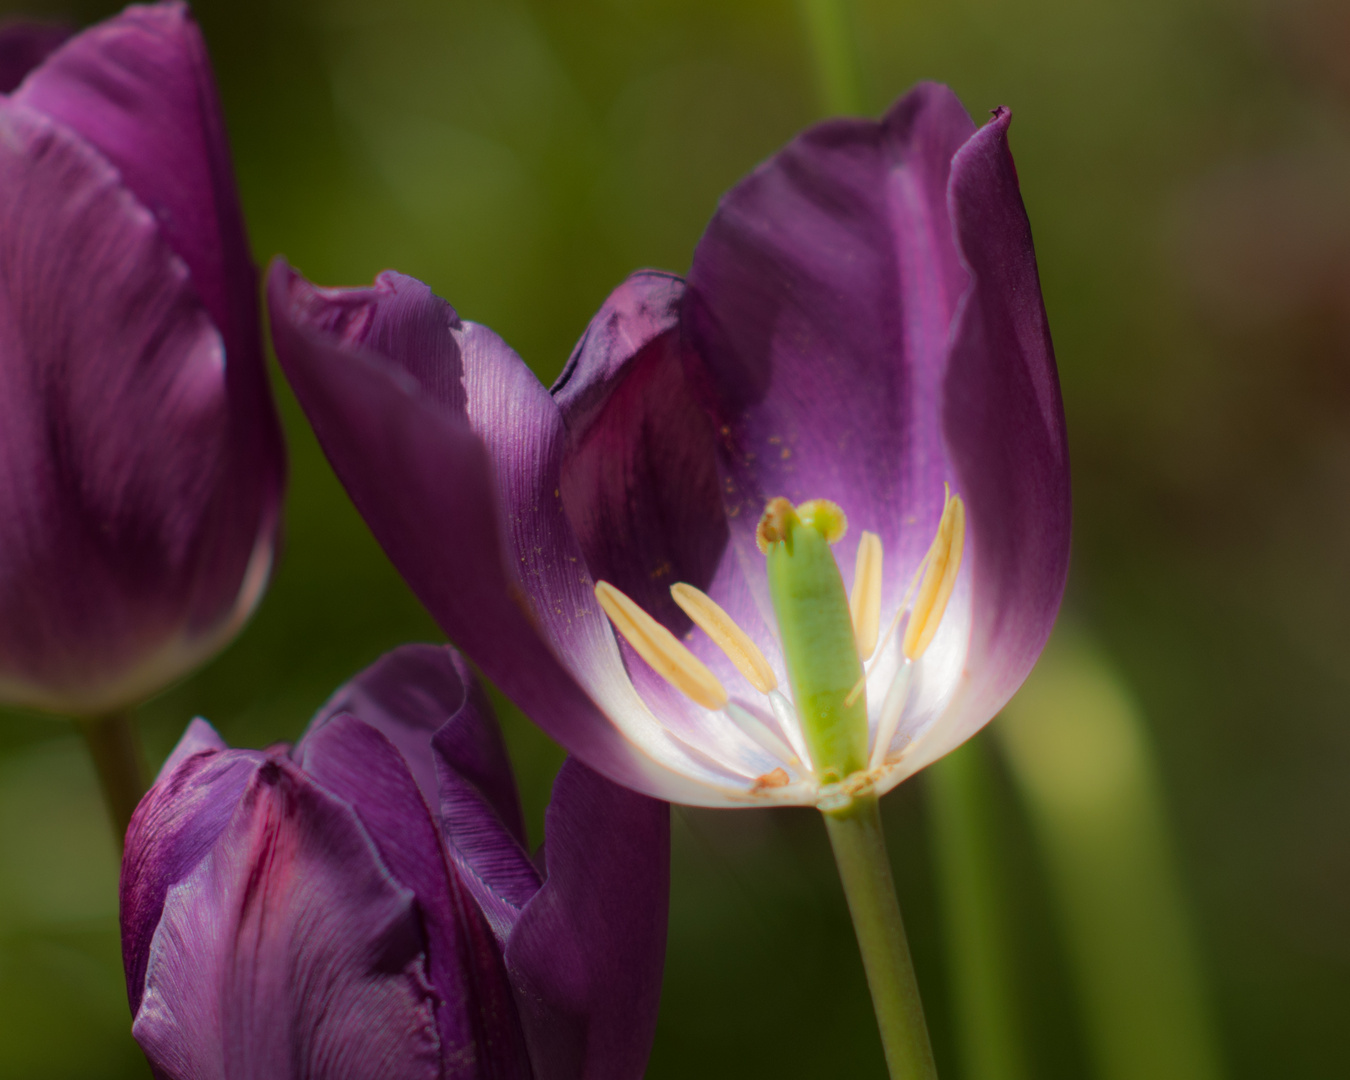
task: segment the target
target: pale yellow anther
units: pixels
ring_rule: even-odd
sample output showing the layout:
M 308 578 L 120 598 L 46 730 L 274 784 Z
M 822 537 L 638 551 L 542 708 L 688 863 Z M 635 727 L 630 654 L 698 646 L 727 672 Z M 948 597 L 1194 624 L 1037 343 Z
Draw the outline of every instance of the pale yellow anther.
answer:
M 607 582 L 599 581 L 595 586 L 596 598 L 616 629 L 652 668 L 678 690 L 697 704 L 712 710 L 722 709 L 727 703 L 729 696 L 717 677 L 666 629 L 629 597 Z
M 876 650 L 879 633 L 882 579 L 883 546 L 879 535 L 866 530 L 862 535 L 856 555 L 855 572 L 850 601 L 850 609 L 859 656 L 865 663 Z
M 747 680 L 759 691 L 766 694 L 777 687 L 776 676 L 759 648 L 719 605 L 699 589 L 685 583 L 678 583 L 670 587 L 675 601 L 689 617 L 726 655 Z
M 916 660 L 924 653 L 937 631 L 953 589 L 960 566 L 963 552 L 965 524 L 964 504 L 960 497 L 947 498 L 936 535 L 928 553 L 926 570 L 903 638 L 903 651 L 907 659 Z

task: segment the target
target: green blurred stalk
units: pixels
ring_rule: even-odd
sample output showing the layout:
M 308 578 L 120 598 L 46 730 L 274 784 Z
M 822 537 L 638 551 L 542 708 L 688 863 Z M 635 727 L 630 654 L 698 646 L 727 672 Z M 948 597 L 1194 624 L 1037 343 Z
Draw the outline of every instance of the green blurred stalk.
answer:
M 1083 1005 L 1096 1075 L 1103 1080 L 1217 1080 L 1222 1071 L 1188 911 L 1176 869 L 1157 768 L 1141 716 L 1108 665 L 1071 632 L 1059 632 L 1024 688 L 994 724 L 1046 857 L 1050 884 L 1062 918 L 1074 980 Z
M 851 799 L 846 807 L 823 814 L 858 941 L 890 1076 L 895 1080 L 937 1080 L 936 1068 L 886 847 L 877 796 L 867 795 Z
M 857 114 L 863 110 L 861 68 L 847 0 L 796 0 L 811 55 L 819 101 L 826 115 Z
M 77 722 L 95 766 L 104 798 L 119 845 L 123 845 L 128 825 L 135 809 L 147 788 L 146 772 L 138 734 L 131 709 L 96 717 L 78 718 Z
M 1000 902 L 1006 891 L 999 879 L 992 787 L 994 781 L 982 739 L 971 740 L 923 772 L 937 889 L 942 909 L 945 947 L 962 1071 L 967 1080 L 1027 1080 L 1029 1074 L 1014 997 L 1015 990 L 1005 913 Z

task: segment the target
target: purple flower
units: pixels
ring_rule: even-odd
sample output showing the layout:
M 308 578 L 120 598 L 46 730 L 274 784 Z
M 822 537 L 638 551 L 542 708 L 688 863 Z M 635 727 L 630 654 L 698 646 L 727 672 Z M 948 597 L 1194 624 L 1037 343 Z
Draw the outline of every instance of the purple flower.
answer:
M 14 92 L 0 98 L 0 670 L 0 701 L 77 714 L 111 711 L 145 698 L 215 653 L 236 632 L 262 594 L 274 554 L 284 478 L 284 448 L 266 377 L 257 308 L 257 282 L 233 180 L 220 110 L 201 34 L 182 3 L 135 7 L 56 46 L 52 33 L 16 26 L 0 35 L 1 74 Z
M 122 879 L 123 947 L 136 1037 L 162 1078 L 200 1080 L 515 1078 L 613 1080 L 641 1077 L 654 1036 L 665 946 L 669 863 L 669 811 L 665 805 L 612 784 L 572 759 L 559 772 L 546 820 L 546 849 L 529 858 L 514 779 L 491 707 L 461 658 L 445 647 L 406 646 L 384 657 L 331 698 L 294 749 L 230 750 L 205 721 L 194 721 L 141 804 L 129 830 Z
M 634 275 L 605 302 L 550 393 L 492 331 L 464 320 L 416 280 L 386 272 L 368 289 L 319 290 L 279 262 L 267 286 L 278 356 L 334 467 L 387 553 L 453 640 L 542 727 L 595 769 L 638 790 L 693 804 L 820 803 L 837 795 L 834 784 L 883 792 L 970 737 L 1001 708 L 1029 672 L 1048 635 L 1065 585 L 1071 516 L 1063 411 L 1030 234 L 1007 141 L 1006 109 L 978 131 L 949 89 L 926 83 L 898 102 L 880 123 L 836 119 L 804 133 L 725 195 L 696 251 L 688 280 L 648 271 Z M 820 768 L 791 686 L 766 574 L 764 511 L 828 518 L 840 568 L 852 601 L 858 683 L 845 688 L 865 745 L 852 773 Z

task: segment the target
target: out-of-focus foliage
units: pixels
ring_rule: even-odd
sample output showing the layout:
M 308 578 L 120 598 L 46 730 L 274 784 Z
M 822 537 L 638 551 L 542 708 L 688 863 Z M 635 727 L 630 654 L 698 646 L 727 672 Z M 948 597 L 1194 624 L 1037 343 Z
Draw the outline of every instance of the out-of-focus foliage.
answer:
M 874 111 L 922 76 L 950 82 L 977 118 L 1006 103 L 1061 365 L 1075 471 L 1075 565 L 1068 604 L 1131 692 L 1156 748 L 1182 887 L 1188 891 L 1229 1076 L 1333 1077 L 1344 1071 L 1350 992 L 1350 426 L 1350 23 L 1337 0 L 960 0 L 901 4 L 856 0 L 853 15 Z M 422 277 L 469 317 L 493 325 L 549 380 L 607 291 L 638 265 L 682 270 L 720 191 L 817 115 L 799 7 L 793 0 L 204 0 L 196 6 L 215 59 L 257 256 L 283 251 L 313 281 L 360 284 L 388 265 Z M 880 1053 L 849 925 L 818 819 L 811 813 L 677 812 L 670 962 L 651 1077 L 881 1075 Z M 47 718 L 8 714 L 0 722 L 0 1079 L 144 1077 L 127 1037 L 115 932 L 115 872 L 90 773 L 68 728 Z M 285 390 L 280 391 L 294 458 L 287 547 L 273 590 L 250 627 L 222 658 L 142 711 L 148 750 L 157 762 L 193 714 L 207 715 L 236 746 L 293 738 L 329 691 L 394 643 L 437 636 L 346 502 Z M 1085 1007 L 1075 998 L 1073 942 L 1059 924 L 1032 821 L 1001 765 L 994 772 L 1003 891 L 1030 1073 L 1039 1078 L 1093 1076 Z M 893 854 L 944 1077 L 960 1077 L 920 778 L 886 800 Z M 536 837 L 558 753 L 520 717 L 505 720 Z M 113 5 L 33 2 L 27 12 L 95 20 Z

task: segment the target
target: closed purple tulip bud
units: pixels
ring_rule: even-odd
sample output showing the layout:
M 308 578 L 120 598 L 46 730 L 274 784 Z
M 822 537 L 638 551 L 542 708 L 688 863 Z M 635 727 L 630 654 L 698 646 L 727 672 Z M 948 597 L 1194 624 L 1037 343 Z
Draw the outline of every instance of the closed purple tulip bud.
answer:
M 0 702 L 80 715 L 113 711 L 148 697 L 219 650 L 239 628 L 261 596 L 274 558 L 285 472 L 284 447 L 265 372 L 253 266 L 233 178 L 221 112 L 201 34 L 183 3 L 137 6 L 56 46 L 60 32 L 18 25 L 0 33 L 1 74 L 13 92 L 0 98 Z
M 121 884 L 123 945 L 135 1034 L 160 1077 L 170 1080 L 367 1080 L 628 1080 L 642 1076 L 655 1029 L 665 945 L 669 876 L 669 807 L 613 784 L 572 759 L 559 772 L 546 818 L 546 852 L 528 856 L 519 800 L 499 729 L 484 695 L 459 655 L 445 647 L 405 646 L 378 661 L 329 700 L 294 749 L 232 750 L 201 720 L 193 722 L 138 809 L 128 832 Z
M 635 273 L 601 307 L 551 391 L 492 330 L 465 320 L 416 280 L 387 272 L 369 289 L 317 289 L 280 261 L 268 276 L 276 352 L 334 468 L 385 550 L 452 640 L 557 741 L 609 778 L 670 801 L 716 806 L 803 804 L 838 810 L 856 794 L 885 792 L 967 739 L 1003 707 L 1031 669 L 1052 628 L 1066 581 L 1070 531 L 1069 467 L 1062 403 L 1031 236 L 1008 143 L 1007 109 L 977 128 L 948 88 L 923 83 L 878 120 L 834 119 L 803 133 L 726 193 L 696 249 L 689 276 Z

